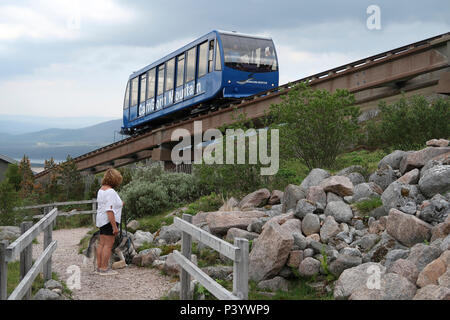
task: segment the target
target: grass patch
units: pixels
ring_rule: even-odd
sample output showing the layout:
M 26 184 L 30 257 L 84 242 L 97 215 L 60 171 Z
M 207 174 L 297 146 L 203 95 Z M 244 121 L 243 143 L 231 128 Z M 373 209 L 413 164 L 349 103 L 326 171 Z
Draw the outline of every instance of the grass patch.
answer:
M 256 283 L 252 281 L 249 284 L 249 300 L 333 300 L 333 293 L 324 294 L 317 291 L 309 285 L 307 280 L 303 279 L 290 280 L 288 292 L 279 290 L 274 292 L 271 296 L 260 292 L 263 290 L 258 289 Z
M 145 231 L 148 232 L 153 233 L 159 230 L 162 226 L 167 225 L 171 225 L 173 222 L 174 217 L 172 216 L 167 217 L 168 212 L 169 213 L 173 211 L 172 210 L 158 215 L 144 217 L 137 220 L 138 221 L 140 225 L 139 230 Z
M 18 261 L 8 263 L 8 270 L 7 289 L 7 293 L 8 297 L 11 294 L 21 281 L 20 276 L 20 262 Z M 37 276 L 32 285 L 32 296 L 34 296 L 40 289 L 44 287 L 45 282 L 42 273 Z M 52 279 L 60 282 L 63 286 L 63 294 L 71 300 L 72 290 L 68 289 L 65 283 L 59 279 L 56 273 L 52 272 Z
M 361 165 L 364 169 L 363 175 L 367 177 L 371 173 L 377 169 L 378 163 L 382 158 L 388 154 L 385 151 L 379 150 L 372 151 L 360 150 L 342 154 L 337 157 L 335 166 L 334 171 L 335 172 L 350 166 L 355 165 Z
M 209 212 L 216 211 L 223 205 L 224 201 L 223 197 L 222 196 L 215 193 L 211 193 L 210 195 L 204 196 L 192 203 L 187 206 L 187 210 L 184 212 L 187 214 L 195 215 L 199 212 L 203 211 L 204 212 Z
M 382 200 L 379 198 L 374 198 L 366 200 L 365 200 L 358 202 L 352 205 L 360 212 L 360 213 L 364 215 L 377 208 L 381 206 L 382 206 Z

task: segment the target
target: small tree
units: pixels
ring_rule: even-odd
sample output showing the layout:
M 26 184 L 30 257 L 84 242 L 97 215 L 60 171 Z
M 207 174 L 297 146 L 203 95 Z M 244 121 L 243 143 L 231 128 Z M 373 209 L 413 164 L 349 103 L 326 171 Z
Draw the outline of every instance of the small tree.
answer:
M 430 102 L 424 96 L 413 96 L 409 98 L 403 97 L 392 104 L 388 104 L 385 102 L 380 102 L 379 106 L 380 112 L 380 119 L 375 122 L 373 121 L 368 124 L 368 144 L 372 146 L 381 147 L 392 147 L 400 149 L 421 148 L 427 140 L 435 138 L 450 138 L 450 99 L 436 99 Z
M 58 184 L 58 170 L 55 169 L 57 166 L 53 158 L 53 157 L 49 160 L 45 160 L 44 167 L 45 170 L 49 170 L 49 179 L 46 185 L 45 186 L 45 191 L 51 200 L 55 200 L 60 192 L 60 187 Z
M 62 191 L 62 199 L 60 199 L 64 201 L 73 200 L 78 200 L 84 198 L 84 183 L 80 173 L 78 172 L 76 164 L 74 160 L 68 154 L 66 161 L 62 163 L 57 167 L 59 176 L 58 175 L 58 180 L 61 185 Z
M 346 147 L 357 141 L 359 125 L 357 120 L 360 113 L 359 108 L 352 106 L 355 102 L 354 97 L 349 91 L 337 89 L 333 94 L 326 90 L 313 90 L 304 83 L 301 83 L 292 88 L 282 99 L 282 103 L 271 106 L 269 114 L 270 118 L 273 122 L 271 126 L 280 130 L 280 156 L 285 159 L 294 158 L 301 158 L 310 169 L 317 167 L 332 167 L 338 154 Z
M 16 219 L 16 215 L 12 208 L 16 207 L 19 203 L 19 195 L 15 188 L 13 184 L 9 183 L 9 181 L 6 177 L 0 184 L 0 225 L 13 225 L 17 223 Z
M 34 175 L 31 169 L 31 164 L 29 159 L 25 154 L 20 162 L 18 169 L 19 169 L 19 173 L 22 179 L 21 178 L 20 187 L 20 195 L 22 199 L 28 198 L 32 193 L 34 185 Z
M 22 178 L 21 174 L 19 170 L 19 165 L 14 163 L 15 164 L 9 164 L 7 169 L 5 173 L 5 178 L 8 179 L 9 183 L 14 187 L 15 191 L 19 191 L 21 187 Z

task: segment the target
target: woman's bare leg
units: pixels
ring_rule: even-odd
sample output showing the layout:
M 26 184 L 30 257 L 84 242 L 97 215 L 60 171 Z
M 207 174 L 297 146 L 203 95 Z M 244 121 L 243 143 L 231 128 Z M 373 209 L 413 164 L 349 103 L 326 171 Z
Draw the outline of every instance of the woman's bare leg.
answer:
M 104 235 L 104 243 L 101 255 L 102 255 L 102 264 L 101 268 L 104 270 L 108 269 L 108 266 L 112 251 L 111 253 L 111 251 L 114 244 L 115 236 Z
M 103 262 L 102 258 L 102 254 L 105 242 L 104 235 L 100 235 L 99 243 L 97 247 L 97 267 L 98 269 L 102 268 Z

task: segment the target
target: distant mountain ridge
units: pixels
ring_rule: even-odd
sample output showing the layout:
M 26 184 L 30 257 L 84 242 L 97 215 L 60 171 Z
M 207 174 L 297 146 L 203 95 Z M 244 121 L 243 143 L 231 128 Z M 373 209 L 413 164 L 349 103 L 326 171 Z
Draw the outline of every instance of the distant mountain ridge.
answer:
M 19 159 L 26 155 L 34 161 L 43 161 L 52 157 L 56 160 L 64 160 L 67 156 L 76 157 L 104 146 L 110 144 L 123 138 L 119 133 L 122 123 L 122 119 L 117 119 L 78 129 L 47 129 L 35 132 L 13 135 L 8 134 L 4 135 L 0 134 L 0 153 L 8 156 L 12 158 Z

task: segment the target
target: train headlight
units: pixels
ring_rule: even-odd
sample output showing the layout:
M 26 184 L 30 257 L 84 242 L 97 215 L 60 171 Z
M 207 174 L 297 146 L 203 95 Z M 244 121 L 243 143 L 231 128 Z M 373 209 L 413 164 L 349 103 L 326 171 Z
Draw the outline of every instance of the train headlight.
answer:
M 231 80 L 228 80 L 228 83 L 231 84 Z

